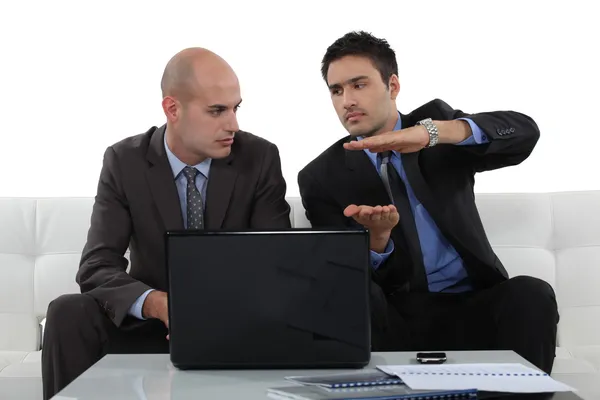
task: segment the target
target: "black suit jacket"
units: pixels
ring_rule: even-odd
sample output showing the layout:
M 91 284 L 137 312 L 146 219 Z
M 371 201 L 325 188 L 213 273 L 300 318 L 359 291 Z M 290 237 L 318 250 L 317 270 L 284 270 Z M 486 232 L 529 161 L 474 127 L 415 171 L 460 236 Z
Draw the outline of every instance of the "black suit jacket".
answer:
M 416 152 L 402 155 L 402 160 L 410 185 L 441 231 L 458 252 L 465 262 L 466 269 L 476 289 L 489 287 L 507 279 L 508 274 L 489 243 L 474 201 L 474 174 L 478 172 L 519 164 L 530 155 L 539 138 L 539 131 L 535 122 L 528 116 L 513 111 L 504 111 L 469 114 L 454 109 L 441 100 L 437 99 L 416 109 L 407 115 L 401 114 L 403 128 L 414 126 L 417 121 L 430 117 L 434 120 L 450 120 L 463 117 L 471 118 L 482 130 L 490 140 L 487 144 L 469 146 L 439 145 Z M 343 143 L 349 141 L 351 137 L 345 137 L 334 144 L 301 170 L 298 176 L 300 192 L 307 217 L 314 227 L 352 227 L 357 225 L 354 219 L 343 216 L 343 211 L 349 204 L 366 205 L 388 205 L 390 201 L 380 177 L 366 154 L 362 151 L 351 151 L 343 149 Z M 372 273 L 372 292 L 374 323 L 381 326 L 386 324 L 387 302 L 391 296 L 404 292 L 426 292 L 428 288 L 424 269 L 414 267 L 406 252 L 406 245 L 399 225 L 391 232 L 396 249 L 384 264 Z
M 153 127 L 145 133 L 125 139 L 107 148 L 105 153 L 87 239 L 76 278 L 82 292 L 93 296 L 117 326 L 121 326 L 133 302 L 149 288 L 167 291 L 164 237 L 166 230 L 184 229 L 180 203 L 173 174 L 164 147 L 165 125 L 159 128 Z M 231 229 L 277 229 L 290 227 L 290 208 L 285 199 L 286 184 L 282 175 L 279 153 L 276 145 L 249 133 L 241 131 L 236 134 L 229 157 L 212 161 L 206 196 L 205 226 L 208 230 Z M 129 273 L 125 272 L 128 264 L 124 254 L 129 246 L 131 265 Z

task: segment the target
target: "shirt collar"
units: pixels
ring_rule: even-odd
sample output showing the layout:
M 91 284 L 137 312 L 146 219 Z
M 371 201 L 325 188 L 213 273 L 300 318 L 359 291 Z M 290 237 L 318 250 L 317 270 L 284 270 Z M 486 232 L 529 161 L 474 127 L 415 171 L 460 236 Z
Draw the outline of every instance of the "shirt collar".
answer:
M 177 158 L 168 147 L 166 139 L 166 132 L 164 138 L 164 145 L 168 160 L 170 164 L 174 178 L 177 179 L 179 175 L 182 171 L 187 165 Z M 210 167 L 212 159 L 208 158 L 200 163 L 193 166 L 195 168 L 208 179 Z

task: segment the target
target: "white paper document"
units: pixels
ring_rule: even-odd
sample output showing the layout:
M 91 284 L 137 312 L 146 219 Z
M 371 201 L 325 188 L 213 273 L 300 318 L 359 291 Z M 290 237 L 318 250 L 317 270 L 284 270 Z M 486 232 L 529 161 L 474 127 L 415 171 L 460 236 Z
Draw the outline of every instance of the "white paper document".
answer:
M 469 389 L 476 389 L 482 391 L 489 391 L 521 393 L 561 392 L 575 391 L 575 389 L 555 380 L 544 373 L 517 363 L 491 363 L 487 364 L 455 364 L 433 365 L 412 365 L 380 366 L 376 367 L 387 374 L 398 376 L 408 386 L 412 389 L 423 390 Z

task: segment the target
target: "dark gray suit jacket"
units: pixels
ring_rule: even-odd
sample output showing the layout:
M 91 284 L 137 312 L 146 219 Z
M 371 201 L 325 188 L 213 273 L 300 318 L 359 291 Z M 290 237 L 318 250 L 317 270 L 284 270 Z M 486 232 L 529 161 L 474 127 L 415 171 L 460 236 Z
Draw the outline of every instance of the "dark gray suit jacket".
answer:
M 176 185 L 163 143 L 166 125 L 159 128 L 153 127 L 145 133 L 125 139 L 107 148 L 105 153 L 87 239 L 76 278 L 82 292 L 93 296 L 116 325 L 120 327 L 135 300 L 149 288 L 167 291 L 164 239 L 165 230 L 184 229 Z M 227 158 L 212 161 L 206 196 L 205 227 L 210 230 L 225 229 L 277 229 L 290 227 L 290 208 L 285 199 L 286 184 L 282 174 L 279 153 L 276 145 L 249 133 L 241 131 L 236 134 L 231 153 Z M 127 274 L 127 259 L 123 256 L 129 246 L 131 267 Z

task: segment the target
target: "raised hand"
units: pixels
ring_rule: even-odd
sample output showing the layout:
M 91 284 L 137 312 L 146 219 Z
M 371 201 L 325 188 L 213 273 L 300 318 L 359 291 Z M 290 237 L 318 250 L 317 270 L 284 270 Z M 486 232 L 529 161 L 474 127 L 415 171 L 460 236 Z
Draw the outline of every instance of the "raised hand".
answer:
M 391 205 L 379 206 L 357 205 L 351 204 L 344 211 L 345 217 L 351 217 L 357 222 L 369 230 L 371 246 L 371 250 L 381 253 L 385 249 L 390 237 L 392 229 L 396 226 L 399 221 L 400 216 L 395 206 Z
M 344 144 L 344 148 L 348 150 L 361 150 L 368 149 L 373 152 L 381 152 L 390 150 L 402 153 L 407 153 L 416 152 L 426 147 L 429 143 L 429 135 L 427 131 L 424 127 L 419 125 L 396 131 L 385 132 L 375 136 L 368 137 L 358 141 L 352 141 Z

